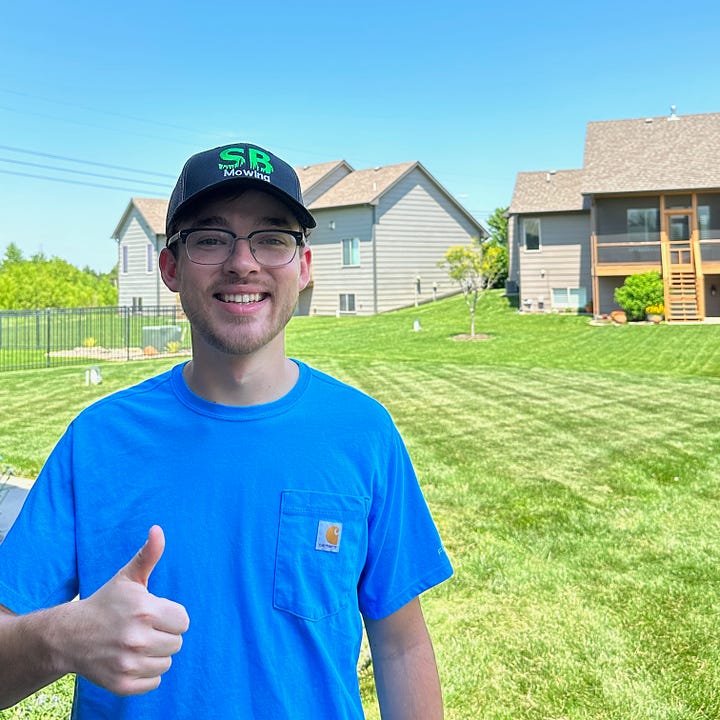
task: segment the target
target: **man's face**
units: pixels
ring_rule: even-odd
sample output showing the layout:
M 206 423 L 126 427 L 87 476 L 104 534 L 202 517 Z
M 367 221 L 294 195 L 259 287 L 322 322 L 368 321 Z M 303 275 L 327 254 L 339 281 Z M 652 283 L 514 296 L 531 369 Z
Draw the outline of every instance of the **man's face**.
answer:
M 179 293 L 182 305 L 193 330 L 193 343 L 203 342 L 216 349 L 232 355 L 247 355 L 266 347 L 277 347 L 284 354 L 283 329 L 293 314 L 300 292 L 309 281 L 310 253 L 308 248 L 299 248 L 292 262 L 282 267 L 270 268 L 259 265 L 252 255 L 246 240 L 238 240 L 231 256 L 222 265 L 199 265 L 189 261 L 182 243 L 177 249 L 177 260 L 166 248 L 161 255 L 160 264 L 163 279 L 168 288 Z M 237 198 L 212 200 L 200 207 L 195 216 L 182 223 L 180 229 L 192 227 L 214 227 L 231 231 L 240 236 L 246 236 L 254 230 L 265 229 L 301 230 L 299 223 L 287 206 L 269 194 L 255 190 L 247 190 Z

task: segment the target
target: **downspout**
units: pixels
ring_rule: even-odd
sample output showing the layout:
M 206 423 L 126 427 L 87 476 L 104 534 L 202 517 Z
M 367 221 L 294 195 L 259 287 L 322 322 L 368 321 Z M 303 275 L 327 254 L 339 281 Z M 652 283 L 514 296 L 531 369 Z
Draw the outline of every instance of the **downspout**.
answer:
M 373 314 L 378 314 L 378 300 L 377 277 L 377 264 L 376 241 L 377 208 L 377 204 L 372 204 L 372 219 L 371 236 L 372 258 L 372 275 L 373 309 Z
M 598 257 L 598 252 L 597 245 L 598 241 L 597 224 L 597 208 L 594 194 L 591 199 L 590 246 L 591 279 L 592 307 L 592 314 L 594 318 L 601 316 L 599 288 L 599 280 L 597 271 Z

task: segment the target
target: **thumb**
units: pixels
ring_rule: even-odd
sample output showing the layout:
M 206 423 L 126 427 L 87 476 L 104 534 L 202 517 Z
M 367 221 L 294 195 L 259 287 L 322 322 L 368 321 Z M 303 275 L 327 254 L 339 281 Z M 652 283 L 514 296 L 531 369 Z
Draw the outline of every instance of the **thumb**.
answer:
M 164 551 L 165 545 L 165 540 L 162 527 L 155 525 L 150 528 L 147 539 L 144 545 L 132 559 L 121 571 L 129 580 L 139 583 L 147 587 L 149 578 L 157 563 L 160 559 Z

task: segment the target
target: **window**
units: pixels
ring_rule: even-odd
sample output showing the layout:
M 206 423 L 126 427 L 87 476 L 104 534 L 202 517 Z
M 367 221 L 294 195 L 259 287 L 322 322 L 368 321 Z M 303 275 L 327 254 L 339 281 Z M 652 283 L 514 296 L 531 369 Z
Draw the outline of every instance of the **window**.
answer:
M 346 238 L 342 240 L 342 266 L 356 266 L 360 264 L 359 245 L 359 238 Z
M 122 249 L 122 273 L 127 275 L 128 271 L 128 246 L 123 244 Z
M 710 206 L 706 205 L 701 205 L 697 207 L 698 217 L 699 236 L 701 240 L 712 238 L 712 234 L 710 231 Z
M 523 218 L 523 232 L 524 246 L 526 251 L 539 251 L 541 243 L 540 228 L 540 218 Z
M 154 248 L 152 244 L 148 243 L 146 247 L 146 271 L 151 274 L 154 270 Z
M 355 313 L 355 294 L 340 294 L 339 299 L 339 308 L 341 313 Z
M 587 303 L 587 293 L 586 288 L 552 288 L 552 307 L 558 309 L 563 309 L 567 308 L 580 309 L 585 307 Z
M 654 208 L 643 208 L 639 209 L 627 209 L 627 232 L 630 240 L 637 241 L 657 241 L 659 237 L 660 224 L 659 217 L 659 210 Z

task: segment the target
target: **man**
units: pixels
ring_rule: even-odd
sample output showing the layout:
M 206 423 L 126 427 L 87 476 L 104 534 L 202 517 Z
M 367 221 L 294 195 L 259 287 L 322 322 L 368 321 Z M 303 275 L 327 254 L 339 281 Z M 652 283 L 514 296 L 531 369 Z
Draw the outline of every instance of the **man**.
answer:
M 163 281 L 179 295 L 192 330 L 193 360 L 159 376 L 97 402 L 75 418 L 47 462 L 0 551 L 0 706 L 4 708 L 70 671 L 78 674 L 73 718 L 362 718 L 356 670 L 364 620 L 370 644 L 382 718 L 412 720 L 442 718 L 442 700 L 433 652 L 417 595 L 450 576 L 452 571 L 426 506 L 403 444 L 386 410 L 367 396 L 286 356 L 283 331 L 310 276 L 311 252 L 305 240 L 315 221 L 303 204 L 297 175 L 283 160 L 254 145 L 240 144 L 206 151 L 187 160 L 171 198 L 167 218 L 167 245 L 159 257 Z

